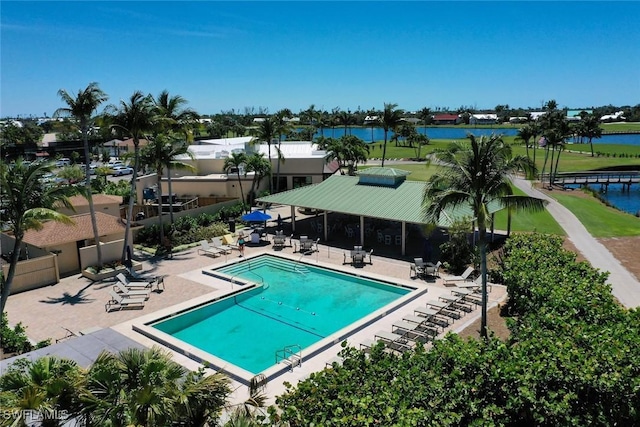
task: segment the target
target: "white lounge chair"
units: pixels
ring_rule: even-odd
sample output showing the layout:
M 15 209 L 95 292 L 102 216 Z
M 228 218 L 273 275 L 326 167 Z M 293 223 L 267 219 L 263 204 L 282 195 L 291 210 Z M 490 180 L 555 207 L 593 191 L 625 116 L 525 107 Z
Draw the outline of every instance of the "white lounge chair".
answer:
M 222 253 L 227 254 L 231 253 L 233 248 L 229 245 L 223 244 L 220 237 L 215 237 L 217 238 L 212 238 L 211 244 L 214 249 L 219 249 Z
M 382 330 L 376 333 L 374 337 L 375 340 L 384 342 L 385 346 L 391 349 L 403 352 L 411 349 L 416 344 L 410 340 L 402 335 Z
M 424 268 L 424 274 L 434 277 L 438 277 L 439 275 L 439 270 L 442 264 L 439 260 L 435 265 L 430 263 L 426 263 L 423 268 Z
M 218 249 L 214 248 L 210 246 L 207 240 L 201 240 L 200 243 L 200 248 L 197 250 L 199 254 L 202 254 L 214 257 L 220 256 L 222 252 Z
M 282 234 L 276 234 L 273 239 L 273 247 L 276 248 L 284 248 L 286 241 L 286 236 Z
M 116 277 L 118 281 L 130 289 L 142 289 L 151 288 L 153 282 L 148 281 L 144 280 L 129 280 L 123 273 L 119 273 Z
M 456 284 L 456 282 L 474 281 L 471 277 L 472 273 L 474 272 L 474 268 L 473 267 L 469 267 L 459 276 L 448 276 L 444 278 L 445 285 L 450 284 Z
M 139 288 L 138 289 L 132 288 L 127 288 L 125 284 L 118 280 L 113 287 L 113 289 L 116 293 L 120 293 L 129 297 L 137 298 L 139 297 L 143 297 L 148 300 L 151 290 L 151 289 L 147 288 L 143 289 Z
M 123 296 L 111 290 L 109 293 L 111 298 L 105 305 L 105 311 L 109 312 L 113 306 L 117 306 L 121 309 L 126 307 L 133 306 L 143 308 L 145 303 L 145 298 L 135 297 L 137 298 Z

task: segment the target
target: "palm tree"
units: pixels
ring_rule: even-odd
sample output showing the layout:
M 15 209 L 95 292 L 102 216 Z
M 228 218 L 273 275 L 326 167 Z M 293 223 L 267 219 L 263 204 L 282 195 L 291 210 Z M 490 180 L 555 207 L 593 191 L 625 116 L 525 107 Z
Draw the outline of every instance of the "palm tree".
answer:
M 154 122 L 153 105 L 153 98 L 149 95 L 144 95 L 141 91 L 137 91 L 130 97 L 128 102 L 121 100 L 119 107 L 110 106 L 108 110 L 114 110 L 112 120 L 114 127 L 122 131 L 133 139 L 134 147 L 134 166 L 131 184 L 131 191 L 129 201 L 122 257 L 123 262 L 128 260 L 127 256 L 130 250 L 129 245 L 129 237 L 135 199 L 136 193 L 136 184 L 139 166 L 140 139 L 144 138 L 144 133 L 153 129 Z
M 389 103 L 385 103 L 384 108 L 380 121 L 382 127 L 384 131 L 384 141 L 382 158 L 382 162 L 381 166 L 384 167 L 388 137 L 388 131 L 391 129 L 395 129 L 400 123 L 402 118 L 403 110 L 397 108 L 397 104 Z
M 88 134 L 93 122 L 92 116 L 100 104 L 106 101 L 109 97 L 99 88 L 97 83 L 93 82 L 88 85 L 84 90 L 79 90 L 77 95 L 74 99 L 66 90 L 59 90 L 58 94 L 68 107 L 59 108 L 54 112 L 53 117 L 58 117 L 64 115 L 69 115 L 75 118 L 79 125 L 82 135 L 85 160 L 85 188 L 83 194 L 88 201 L 92 227 L 97 254 L 97 263 L 100 268 L 103 264 L 99 233 L 97 223 L 95 210 L 93 202 L 91 186 L 90 159 L 90 149 L 88 139 Z
M 268 160 L 271 165 L 271 146 L 272 142 L 276 139 L 277 134 L 276 125 L 275 121 L 270 117 L 265 117 L 263 121 L 259 125 L 255 136 L 258 142 L 266 142 L 268 146 Z M 269 191 L 272 195 L 273 191 L 273 185 L 270 170 L 269 177 Z
M 45 427 L 62 425 L 65 421 L 63 414 L 70 418 L 80 413 L 80 407 L 79 396 L 83 388 L 84 378 L 84 372 L 74 361 L 53 356 L 44 356 L 32 361 L 26 358 L 17 363 L 12 364 L 0 379 L 0 391 L 3 396 L 3 409 L 8 413 L 14 413 L 20 417 L 25 417 L 28 411 L 34 411 L 38 413 Z M 14 425 L 24 425 L 33 419 L 12 419 Z
M 194 110 L 182 107 L 189 102 L 180 95 L 170 96 L 167 90 L 163 90 L 153 101 L 155 106 L 154 111 L 156 118 L 157 129 L 160 133 L 179 132 L 183 134 L 186 142 L 193 142 L 193 127 L 198 124 L 199 115 Z M 166 165 L 168 173 L 168 178 L 169 194 L 172 194 L 172 182 L 171 169 L 170 165 Z M 170 220 L 173 225 L 174 221 L 173 204 L 173 199 L 171 196 L 169 200 L 170 208 Z
M 249 195 L 250 202 L 252 206 L 255 198 L 255 189 L 259 186 L 262 179 L 270 174 L 271 170 L 271 163 L 265 158 L 263 153 L 254 152 L 247 158 L 245 172 L 245 177 L 250 172 L 254 172 L 251 188 Z
M 160 244 L 164 243 L 164 230 L 162 218 L 162 198 L 163 194 L 162 187 L 162 178 L 165 169 L 182 169 L 192 170 L 196 169 L 190 164 L 176 160 L 176 158 L 185 155 L 193 159 L 193 156 L 189 150 L 189 146 L 185 141 L 175 142 L 165 135 L 159 135 L 140 151 L 140 166 L 149 167 L 156 172 L 156 184 L 158 189 L 159 209 L 159 213 L 158 217 L 160 232 Z M 171 188 L 169 194 L 170 203 L 172 203 Z M 170 204 L 170 209 L 172 211 L 172 204 Z
M 478 139 L 472 134 L 468 135 L 469 143 L 455 142 L 444 151 L 434 153 L 437 159 L 450 167 L 445 168 L 431 178 L 424 195 L 424 203 L 428 221 L 436 224 L 442 212 L 451 207 L 471 205 L 478 227 L 478 241 L 481 263 L 482 289 L 482 306 L 481 337 L 487 338 L 487 253 L 486 230 L 491 221 L 489 213 L 489 203 L 496 202 L 509 209 L 543 210 L 545 201 L 525 196 L 514 196 L 509 181 L 509 175 L 518 171 L 524 172 L 530 178 L 535 172 L 535 165 L 527 158 L 523 156 L 512 157 L 511 147 L 505 144 L 500 136 L 494 135 Z
M 9 269 L 1 287 L 0 308 L 0 313 L 4 312 L 5 305 L 9 295 L 19 259 L 25 232 L 30 229 L 41 230 L 44 221 L 52 220 L 68 224 L 74 224 L 72 220 L 67 216 L 55 211 L 54 206 L 59 203 L 73 210 L 68 198 L 77 191 L 76 186 L 47 186 L 41 182 L 43 175 L 52 171 L 52 164 L 37 162 L 26 165 L 20 157 L 14 164 L 0 163 L 0 191 L 2 195 L 4 212 L 3 219 L 12 233 L 15 240 L 9 263 Z
M 542 173 L 544 174 L 550 150 L 551 152 L 551 159 L 549 171 L 549 188 L 552 187 L 554 176 L 557 170 L 560 154 L 564 147 L 564 140 L 571 135 L 571 129 L 563 111 L 556 108 L 557 104 L 554 100 L 550 100 L 547 104 L 546 113 L 540 117 L 540 122 L 541 132 L 544 138 L 546 153 Z M 555 164 L 555 172 L 554 169 L 554 155 L 557 148 L 559 150 L 558 157 Z
M 131 348 L 114 355 L 106 352 L 101 353 L 90 368 L 87 376 L 86 393 L 81 396 L 84 412 L 89 425 L 103 425 L 126 426 L 130 425 L 155 426 L 175 425 L 177 421 L 185 422 L 188 416 L 199 421 L 187 425 L 203 426 L 205 422 L 215 421 L 230 391 L 227 378 L 219 374 L 205 377 L 202 372 L 190 374 L 183 366 L 171 360 L 171 354 L 155 347 L 151 349 L 142 349 Z
M 240 171 L 243 166 L 247 164 L 247 155 L 243 152 L 232 152 L 230 156 L 226 158 L 224 164 L 223 169 L 227 174 L 233 171 L 236 173 L 241 194 L 241 198 L 242 208 L 244 210 L 245 201 L 243 191 L 242 183 L 240 175 Z
M 283 161 L 284 163 L 284 157 L 281 150 L 282 137 L 287 134 L 291 126 L 287 120 L 292 114 L 289 109 L 282 109 L 275 114 L 274 119 L 276 131 L 278 134 L 278 144 L 277 148 L 278 160 L 276 174 L 276 193 L 279 192 L 280 184 L 280 166 Z
M 527 158 L 529 158 L 529 143 L 532 138 L 534 138 L 534 131 L 533 127 L 529 125 L 525 125 L 520 128 L 516 137 L 515 140 L 525 142 L 526 152 Z
M 601 138 L 602 134 L 602 129 L 600 126 L 600 116 L 585 113 L 581 115 L 581 120 L 579 124 L 580 136 L 588 138 L 591 150 L 591 156 L 594 157 L 592 138 Z
M 430 108 L 425 107 L 418 111 L 418 118 L 420 118 L 423 122 L 424 130 L 424 134 L 427 135 L 427 126 L 431 123 L 432 117 L 432 113 L 430 109 Z
M 350 111 L 341 111 L 337 114 L 336 118 L 338 123 L 343 125 L 344 127 L 344 135 L 345 137 L 348 133 L 348 128 L 351 123 L 352 123 L 352 119 L 353 117 Z

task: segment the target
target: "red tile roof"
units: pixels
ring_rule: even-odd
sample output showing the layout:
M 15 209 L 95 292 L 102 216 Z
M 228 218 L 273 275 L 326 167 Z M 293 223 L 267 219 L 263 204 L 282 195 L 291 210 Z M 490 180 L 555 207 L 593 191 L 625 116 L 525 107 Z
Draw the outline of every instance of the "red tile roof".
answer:
M 113 203 L 122 204 L 122 196 L 111 195 L 101 194 L 96 194 L 92 195 L 94 205 L 113 204 Z M 88 206 L 88 199 L 81 195 L 75 195 L 77 196 L 70 197 L 69 200 L 73 206 Z
M 93 239 L 93 233 L 90 214 L 89 213 L 69 217 L 74 221 L 74 224 L 65 224 L 54 221 L 48 221 L 44 223 L 42 230 L 29 230 L 25 233 L 24 242 L 42 248 L 88 239 Z M 124 223 L 119 218 L 106 214 L 100 212 L 96 212 L 96 218 L 98 229 L 100 236 L 110 235 L 120 233 L 124 234 L 126 227 Z

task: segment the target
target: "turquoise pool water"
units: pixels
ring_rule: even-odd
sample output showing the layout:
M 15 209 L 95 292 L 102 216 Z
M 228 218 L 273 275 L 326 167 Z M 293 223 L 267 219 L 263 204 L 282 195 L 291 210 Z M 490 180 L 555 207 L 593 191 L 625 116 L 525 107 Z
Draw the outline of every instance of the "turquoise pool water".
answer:
M 215 270 L 228 276 L 241 278 L 265 285 L 231 297 L 192 310 L 152 325 L 157 329 L 254 374 L 259 373 L 274 365 L 276 351 L 290 345 L 299 345 L 304 349 L 328 336 L 409 293 L 411 290 L 323 268 L 301 264 L 268 255 L 262 256 Z

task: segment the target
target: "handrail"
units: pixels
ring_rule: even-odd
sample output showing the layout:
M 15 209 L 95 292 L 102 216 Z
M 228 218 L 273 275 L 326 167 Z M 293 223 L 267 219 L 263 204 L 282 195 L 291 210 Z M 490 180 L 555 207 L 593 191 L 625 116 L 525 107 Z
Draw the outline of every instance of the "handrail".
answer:
M 301 345 L 296 344 L 286 346 L 282 349 L 276 350 L 275 355 L 275 363 L 277 364 L 281 361 L 285 361 L 290 367 L 291 372 L 295 366 L 302 366 L 302 362 Z M 292 350 L 297 349 L 297 352 Z

